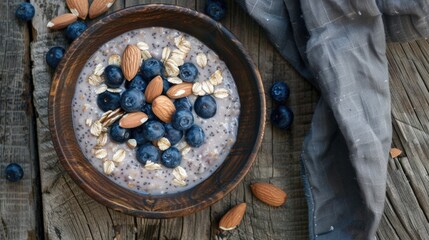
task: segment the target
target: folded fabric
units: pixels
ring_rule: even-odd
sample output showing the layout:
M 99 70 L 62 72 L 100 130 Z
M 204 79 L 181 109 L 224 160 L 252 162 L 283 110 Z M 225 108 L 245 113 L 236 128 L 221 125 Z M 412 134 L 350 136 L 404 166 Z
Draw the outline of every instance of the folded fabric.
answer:
M 310 130 L 305 139 L 301 156 L 303 180 L 309 211 L 309 229 L 310 239 L 375 239 L 375 234 L 384 209 L 388 153 L 391 144 L 392 128 L 391 130 L 390 96 L 386 54 L 386 40 L 395 41 L 407 41 L 429 35 L 428 13 L 429 9 L 428 2 L 420 0 L 272 0 L 236 0 L 266 31 L 273 44 L 287 61 L 320 92 L 321 96 L 314 113 Z

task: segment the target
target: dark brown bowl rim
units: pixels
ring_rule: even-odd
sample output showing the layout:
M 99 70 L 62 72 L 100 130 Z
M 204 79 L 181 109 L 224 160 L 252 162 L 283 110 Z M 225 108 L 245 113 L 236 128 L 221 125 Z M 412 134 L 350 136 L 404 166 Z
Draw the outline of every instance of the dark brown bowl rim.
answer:
M 148 4 L 146 5 L 139 5 L 117 11 L 92 24 L 81 36 L 72 43 L 59 65 L 53 77 L 49 99 L 49 126 L 55 150 L 59 156 L 59 160 L 73 180 L 89 195 L 95 200 L 108 207 L 124 213 L 136 216 L 150 218 L 167 218 L 184 216 L 201 210 L 215 203 L 220 200 L 240 183 L 248 172 L 256 158 L 256 154 L 261 144 L 265 128 L 265 115 L 266 107 L 264 90 L 260 74 L 247 52 L 237 38 L 219 23 L 213 20 L 207 16 L 190 9 L 173 5 L 155 4 Z M 72 155 L 71 159 L 66 157 L 71 151 L 68 140 L 66 140 L 63 134 L 64 121 L 57 116 L 64 108 L 71 111 L 71 106 L 61 106 L 59 96 L 64 84 L 61 80 L 66 68 L 72 60 L 72 56 L 78 53 L 86 40 L 92 37 L 88 34 L 98 30 L 112 21 L 116 21 L 123 17 L 136 12 L 141 13 L 149 9 L 154 9 L 188 15 L 192 17 L 196 17 L 214 27 L 229 39 L 232 47 L 237 48 L 251 70 L 258 90 L 257 98 L 259 98 L 260 108 L 256 109 L 259 113 L 259 124 L 257 121 L 258 132 L 248 158 L 241 168 L 233 182 L 229 182 L 225 188 L 220 189 L 216 189 L 203 201 L 197 202 L 195 201 L 184 207 L 172 210 L 156 209 L 156 202 L 166 196 L 172 195 L 147 195 L 139 194 L 131 190 L 126 189 L 112 182 L 106 177 L 99 173 L 99 177 L 103 177 L 109 181 L 108 185 L 115 185 L 126 190 L 132 195 L 136 194 L 140 196 L 143 201 L 138 206 L 132 205 L 128 205 L 124 202 L 118 203 L 115 199 L 105 195 L 101 189 L 93 185 L 87 175 L 81 173 L 87 166 L 76 165 L 73 161 L 79 161 L 78 157 Z M 88 164 L 92 166 L 85 158 L 83 158 Z M 133 29 L 127 29 L 125 32 Z M 181 193 L 186 193 L 188 190 Z

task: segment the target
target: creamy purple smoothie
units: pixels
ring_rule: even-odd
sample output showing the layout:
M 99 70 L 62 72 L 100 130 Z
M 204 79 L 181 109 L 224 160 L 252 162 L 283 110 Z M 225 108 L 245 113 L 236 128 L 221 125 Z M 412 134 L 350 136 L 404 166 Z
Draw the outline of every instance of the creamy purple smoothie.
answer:
M 88 60 L 79 76 L 72 104 L 72 115 L 76 138 L 85 157 L 98 171 L 122 187 L 142 193 L 155 195 L 180 192 L 191 188 L 205 180 L 222 164 L 236 140 L 240 110 L 240 102 L 235 83 L 232 76 L 224 62 L 220 60 L 215 52 L 195 38 L 177 30 L 158 27 L 151 27 L 127 32 L 103 44 Z M 97 106 L 96 99 L 102 85 L 96 86 L 89 83 L 88 79 L 94 72 L 97 65 L 104 67 L 108 66 L 109 58 L 115 54 L 121 56 L 126 46 L 130 44 L 146 43 L 151 56 L 161 60 L 163 47 L 168 47 L 172 50 L 176 49 L 174 39 L 182 35 L 192 46 L 184 61 L 194 63 L 198 68 L 199 73 L 196 82 L 202 82 L 208 80 L 217 69 L 222 73 L 223 81 L 213 89 L 228 89 L 228 96 L 223 98 L 216 98 L 217 111 L 214 117 L 207 119 L 200 118 L 193 109 L 195 124 L 199 125 L 205 132 L 205 143 L 197 148 L 187 147 L 184 137 L 176 146 L 182 153 L 181 169 L 182 184 L 177 184 L 174 179 L 180 169 L 170 169 L 160 165 L 159 169 L 146 168 L 136 160 L 135 151 L 125 143 L 121 144 L 110 141 L 109 136 L 105 145 L 97 147 L 97 137 L 91 133 L 91 126 L 105 113 Z M 121 149 L 125 151 L 125 158 L 120 162 L 114 162 L 114 169 L 110 174 L 106 174 L 104 168 L 104 162 L 113 159 L 114 153 Z M 196 58 L 197 54 L 207 56 L 207 65 L 203 67 L 199 66 Z M 106 150 L 106 156 L 96 158 L 96 152 L 99 148 Z M 188 97 L 193 105 L 197 96 L 192 95 Z M 121 91 L 125 89 L 122 84 Z

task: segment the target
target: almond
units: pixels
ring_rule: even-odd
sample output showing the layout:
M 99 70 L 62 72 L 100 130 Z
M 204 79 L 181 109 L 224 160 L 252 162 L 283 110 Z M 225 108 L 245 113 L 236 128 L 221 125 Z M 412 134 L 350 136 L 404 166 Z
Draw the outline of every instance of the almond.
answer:
M 61 15 L 54 18 L 48 22 L 47 27 L 50 29 L 55 30 L 62 29 L 66 27 L 70 24 L 76 21 L 78 17 L 75 15 L 71 13 L 68 13 Z
M 138 47 L 134 45 L 128 45 L 125 49 L 122 56 L 122 61 L 121 68 L 123 72 L 124 76 L 126 80 L 131 81 L 136 75 L 139 70 L 140 65 L 141 61 L 141 55 L 140 51 Z
M 269 205 L 277 207 L 283 205 L 287 199 L 287 195 L 284 191 L 270 183 L 265 183 L 259 182 L 261 183 L 255 183 L 250 186 L 253 194 L 257 198 L 263 202 Z
M 176 109 L 172 101 L 167 97 L 163 95 L 160 95 L 153 101 L 152 106 L 152 110 L 155 115 L 162 121 L 166 123 L 171 122 L 171 120 L 172 116 L 176 110 Z
M 119 124 L 119 126 L 123 128 L 134 128 L 139 126 L 146 122 L 148 119 L 148 117 L 146 113 L 142 112 L 133 112 L 131 113 L 126 114 L 120 119 Z
M 113 4 L 115 0 L 94 0 L 91 5 L 89 9 L 89 18 L 91 19 L 95 18 L 100 15 L 108 11 L 108 10 Z
M 193 84 L 191 83 L 186 83 L 183 83 L 175 85 L 169 88 L 169 89 L 166 94 L 169 97 L 172 99 L 176 99 L 181 98 L 188 96 L 192 94 L 192 88 Z
M 397 156 L 401 155 L 402 151 L 400 149 L 396 148 L 391 148 L 390 153 L 391 157 L 394 158 L 399 157 Z
M 71 12 L 80 18 L 84 20 L 85 20 L 88 14 L 89 7 L 88 0 L 66 0 L 67 5 Z
M 246 203 L 240 203 L 228 211 L 221 219 L 219 223 L 219 228 L 226 231 L 235 229 L 240 223 L 245 213 L 246 207 Z
M 163 90 L 163 79 L 159 76 L 157 76 L 151 80 L 147 86 L 145 92 L 146 101 L 150 103 L 157 97 L 161 95 Z

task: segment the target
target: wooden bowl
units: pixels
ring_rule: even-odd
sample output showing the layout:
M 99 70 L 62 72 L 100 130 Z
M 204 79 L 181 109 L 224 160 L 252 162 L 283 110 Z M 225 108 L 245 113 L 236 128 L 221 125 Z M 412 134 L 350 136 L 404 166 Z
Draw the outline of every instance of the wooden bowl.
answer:
M 65 169 L 76 183 L 88 194 L 97 201 L 115 210 L 137 216 L 151 218 L 167 218 L 183 216 L 203 209 L 218 201 L 237 186 L 251 167 L 254 161 L 263 136 L 265 125 L 265 100 L 262 82 L 257 69 L 239 41 L 227 30 L 223 26 L 204 15 L 190 9 L 169 5 L 151 4 L 137 6 L 121 10 L 109 15 L 90 26 L 69 48 L 57 69 L 52 83 L 49 100 L 49 120 L 54 146 Z M 208 179 L 193 188 L 180 193 L 161 195 L 145 195 L 119 186 L 97 171 L 83 155 L 76 139 L 73 127 L 71 104 L 78 77 L 85 63 L 100 46 L 109 40 L 125 32 L 135 29 L 153 26 L 173 28 L 189 34 L 197 38 L 215 51 L 226 64 L 235 79 L 241 102 L 241 110 L 237 140 L 226 160 Z

